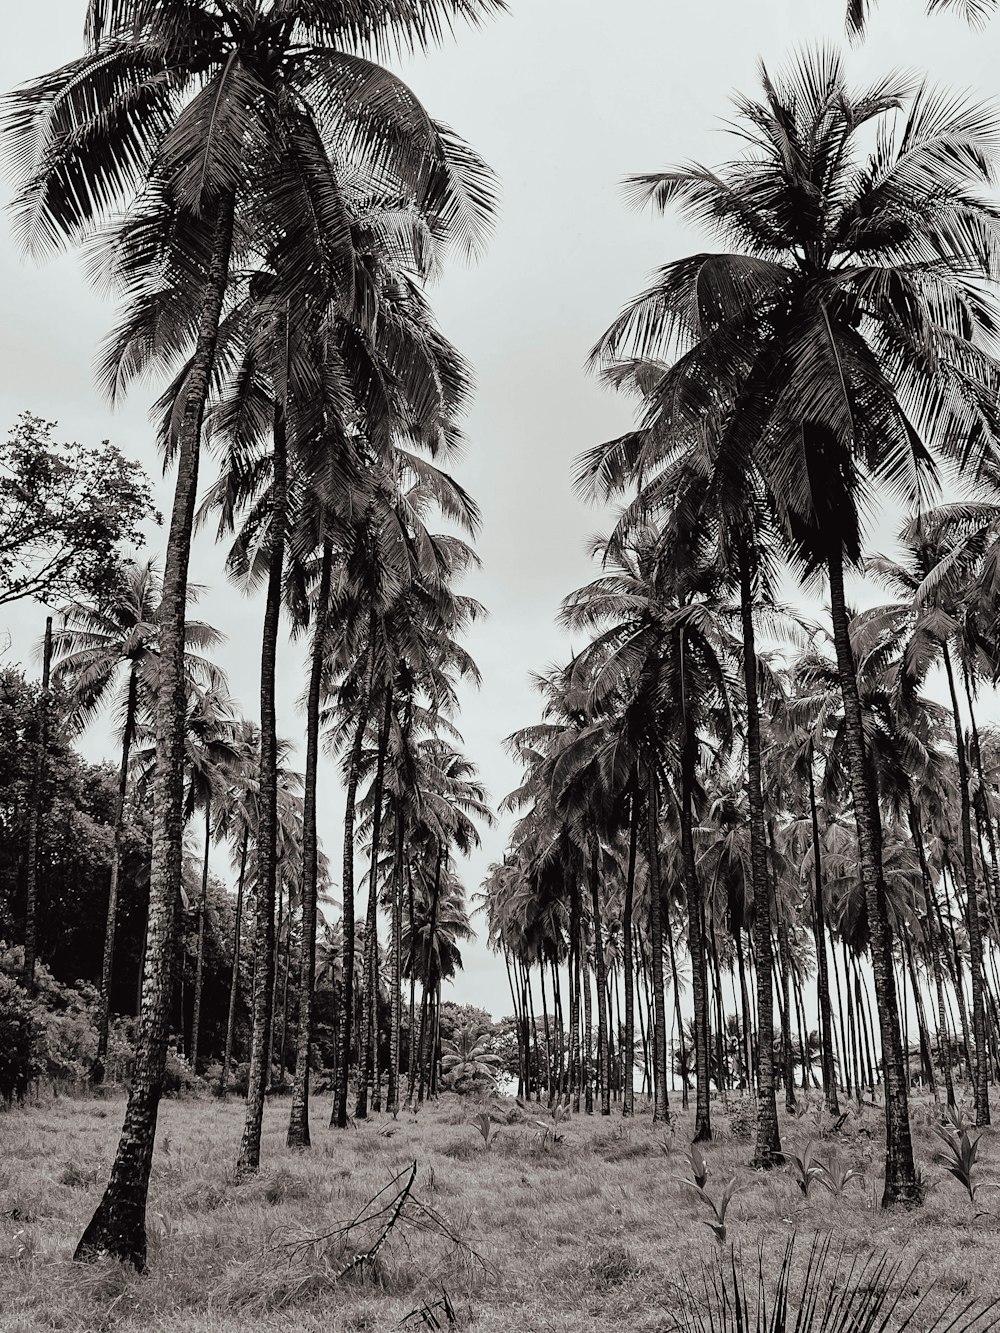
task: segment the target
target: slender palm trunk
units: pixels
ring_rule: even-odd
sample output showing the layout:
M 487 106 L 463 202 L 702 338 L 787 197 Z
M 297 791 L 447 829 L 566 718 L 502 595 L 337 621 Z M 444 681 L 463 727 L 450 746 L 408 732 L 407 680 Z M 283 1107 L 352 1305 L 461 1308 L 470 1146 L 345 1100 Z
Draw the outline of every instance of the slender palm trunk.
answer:
M 600 898 L 600 842 L 595 829 L 590 837 L 590 880 L 593 920 L 593 940 L 597 994 L 597 1022 L 598 1026 L 597 1057 L 597 1078 L 601 1101 L 601 1115 L 611 1114 L 608 1050 L 608 1021 L 606 997 L 607 980 Z
M 198 1062 L 204 959 L 204 945 L 206 925 L 210 850 L 212 835 L 211 815 L 212 811 L 211 798 L 207 796 L 205 810 L 205 843 L 198 912 L 198 933 L 196 967 L 192 1022 L 191 1048 L 191 1067 L 196 1075 L 198 1071 Z
M 399 1109 L 400 1056 L 400 1035 L 402 1015 L 401 970 L 402 930 L 402 886 L 405 839 L 405 828 L 401 802 L 397 798 L 394 815 L 394 854 L 391 887 L 391 952 L 390 963 L 391 979 L 389 1063 L 387 1097 L 387 1107 L 394 1115 Z
M 317 805 L 320 714 L 333 560 L 333 543 L 327 538 L 323 543 L 319 585 L 313 615 L 313 630 L 307 710 L 306 756 L 303 802 L 302 851 L 302 924 L 301 959 L 298 992 L 298 1023 L 294 1082 L 286 1144 L 291 1148 L 310 1147 L 309 1110 L 309 1081 L 311 1053 L 313 995 L 315 976 L 318 876 Z
M 710 1034 L 706 947 L 702 907 L 696 870 L 693 835 L 693 794 L 696 760 L 696 741 L 693 718 L 685 706 L 681 768 L 681 833 L 688 920 L 689 954 L 692 966 L 692 991 L 694 1010 L 696 1085 L 695 1142 L 709 1141 L 712 1137 L 710 1115 L 709 1087 L 710 1067 L 709 1054 Z
M 52 616 L 47 616 L 45 625 L 42 682 L 37 708 L 37 732 L 31 786 L 28 826 L 25 851 L 26 879 L 23 977 L 24 985 L 29 994 L 34 994 L 37 944 L 37 896 L 38 856 L 42 797 L 47 763 L 50 677 L 52 653 Z
M 342 914 L 344 947 L 343 970 L 343 1019 L 338 1067 L 337 1089 L 331 1113 L 330 1125 L 342 1129 L 347 1128 L 348 1118 L 347 1109 L 352 1047 L 354 992 L 355 921 L 354 888 L 354 834 L 356 802 L 364 737 L 367 728 L 371 678 L 369 668 L 369 688 L 362 706 L 352 749 L 348 775 L 345 810 L 342 874 L 343 878 L 343 903 Z
M 214 241 L 199 318 L 196 345 L 183 386 L 184 405 L 177 437 L 177 473 L 159 614 L 160 684 L 156 707 L 157 762 L 154 776 L 151 875 L 141 1007 L 134 1069 L 122 1133 L 107 1188 L 75 1251 L 75 1259 L 92 1259 L 104 1252 L 141 1270 L 146 1262 L 145 1208 L 166 1053 L 182 857 L 185 700 L 184 650 L 188 568 L 197 488 L 200 439 L 232 249 L 234 198 L 230 193 L 214 201 Z
M 393 692 L 391 686 L 387 690 L 382 724 L 379 733 L 376 772 L 372 790 L 373 802 L 373 815 L 369 870 L 369 889 L 365 933 L 365 960 L 363 1045 L 356 1106 L 356 1119 L 366 1119 L 368 1112 L 369 1089 L 378 1084 L 376 1075 L 378 1030 L 378 938 L 377 917 L 378 895 L 378 861 L 380 848 L 385 767 L 392 714 Z
M 746 700 L 748 772 L 747 785 L 750 815 L 751 872 L 754 907 L 754 939 L 757 962 L 758 1039 L 756 1052 L 757 1074 L 757 1126 L 754 1166 L 766 1169 L 779 1161 L 781 1149 L 777 1117 L 773 1052 L 773 964 L 770 939 L 770 898 L 766 852 L 766 836 L 755 638 L 753 619 L 753 582 L 749 551 L 744 551 L 740 566 L 740 587 L 744 690 Z M 745 989 L 740 955 L 741 983 Z
M 839 1116 L 840 1112 L 837 1094 L 833 1049 L 833 1034 L 830 998 L 826 936 L 825 899 L 822 870 L 821 849 L 813 763 L 812 747 L 810 742 L 808 761 L 811 823 L 814 859 L 814 936 L 817 960 L 817 991 L 820 1020 L 822 1081 L 826 1108 L 832 1116 Z
M 103 1083 L 105 1077 L 110 1015 L 110 990 L 112 981 L 120 869 L 124 851 L 125 810 L 128 788 L 128 768 L 135 728 L 135 721 L 138 703 L 138 671 L 134 661 L 130 667 L 126 698 L 121 757 L 116 801 L 112 859 L 109 886 L 102 965 L 101 985 L 96 1022 L 98 1043 L 97 1050 L 91 1073 L 91 1081 L 96 1085 Z
M 287 448 L 285 415 L 279 404 L 274 417 L 273 458 L 268 579 L 261 654 L 260 707 L 260 788 L 257 857 L 253 1023 L 245 1124 L 236 1169 L 238 1179 L 256 1173 L 259 1168 L 261 1135 L 265 1096 L 271 1072 L 272 1003 L 275 972 L 275 903 L 277 879 L 277 746 L 275 700 L 277 642 L 280 619 L 287 497 Z
M 624 1047 L 622 1062 L 623 1096 L 623 1116 L 634 1116 L 634 1060 L 635 1038 L 634 972 L 632 921 L 638 829 L 639 805 L 637 798 L 638 781 L 634 780 L 630 804 L 629 849 L 623 916 L 623 957 L 625 996 Z
M 647 776 L 647 851 L 649 875 L 650 909 L 650 938 L 653 999 L 653 1064 L 654 1120 L 669 1121 L 669 1113 L 666 1056 L 666 1019 L 663 962 L 663 933 L 659 851 L 659 790 L 654 766 L 651 761 Z
M 876 783 L 866 751 L 861 705 L 849 632 L 841 550 L 837 549 L 829 555 L 828 565 L 834 637 L 843 702 L 849 780 L 854 803 L 859 849 L 859 870 L 866 897 L 871 937 L 871 956 L 879 1018 L 885 1086 L 886 1156 L 883 1207 L 898 1203 L 919 1204 L 921 1196 L 915 1172 L 908 1111 L 908 1094 L 903 1066 L 898 1009 L 892 963 L 891 931 L 882 863 L 882 838 Z
M 249 844 L 249 827 L 245 825 L 242 838 L 235 918 L 231 976 L 225 1048 L 219 1087 L 220 1095 L 226 1095 L 235 1027 L 235 1016 L 239 985 L 239 974 L 245 878 Z
M 975 1101 L 977 1126 L 988 1126 L 991 1120 L 989 1098 L 989 1060 L 983 965 L 983 939 L 981 913 L 972 841 L 970 788 L 967 757 L 955 680 L 948 646 L 943 644 L 943 656 L 953 712 L 959 784 L 962 841 L 966 896 L 966 920 L 968 929 L 975 1055 Z

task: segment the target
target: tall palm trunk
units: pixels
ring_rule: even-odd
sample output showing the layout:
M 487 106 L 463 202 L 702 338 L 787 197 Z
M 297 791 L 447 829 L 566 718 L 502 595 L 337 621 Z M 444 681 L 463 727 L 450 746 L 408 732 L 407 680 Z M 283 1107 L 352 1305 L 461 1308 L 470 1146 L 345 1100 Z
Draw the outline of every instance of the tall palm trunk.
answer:
M 597 991 L 597 1021 L 598 1025 L 597 1068 L 598 1084 L 601 1096 L 601 1115 L 611 1115 L 608 1049 L 607 981 L 600 899 L 600 868 L 599 864 L 600 842 L 595 829 L 590 837 L 590 881 L 593 917 L 595 968 Z
M 970 788 L 966 748 L 951 657 L 947 644 L 942 644 L 943 656 L 953 712 L 959 784 L 963 859 L 966 893 L 966 919 L 968 928 L 975 1054 L 975 1092 L 976 1126 L 990 1125 L 989 1082 L 990 1076 L 987 1025 L 984 989 L 982 922 L 972 840 Z
M 886 1157 L 883 1207 L 898 1203 L 916 1205 L 921 1197 L 915 1173 L 908 1110 L 908 1096 L 903 1065 L 897 1000 L 894 981 L 890 926 L 882 862 L 882 841 L 876 782 L 866 751 L 862 715 L 844 591 L 842 551 L 838 547 L 829 554 L 828 565 L 834 638 L 843 703 L 849 780 L 854 803 L 859 849 L 859 868 L 867 903 L 871 941 L 871 957 L 880 1027 L 885 1088 Z
M 833 1117 L 840 1114 L 837 1092 L 833 1051 L 833 1037 L 826 936 L 825 903 L 818 812 L 816 797 L 812 747 L 810 742 L 808 760 L 811 824 L 814 860 L 814 934 L 817 962 L 817 988 L 820 1019 L 822 1080 L 826 1109 Z
M 387 690 L 382 724 L 379 731 L 376 772 L 372 790 L 373 800 L 373 816 L 369 870 L 369 888 L 365 934 L 365 961 L 363 1043 L 356 1108 L 356 1119 L 367 1118 L 369 1089 L 376 1083 L 378 1024 L 378 940 L 377 917 L 378 895 L 378 859 L 380 847 L 385 768 L 392 711 L 393 692 L 391 685 Z
M 52 616 L 47 616 L 45 625 L 42 682 L 37 708 L 37 732 L 32 776 L 26 848 L 26 885 L 23 972 L 24 985 L 29 994 L 34 994 L 37 944 L 37 890 L 38 856 L 42 795 L 47 764 L 49 697 L 52 648 Z
M 253 1003 L 253 1024 L 245 1122 L 236 1169 L 238 1179 L 254 1173 L 259 1169 L 261 1131 L 266 1090 L 271 1071 L 272 999 L 275 971 L 275 906 L 277 871 L 277 746 L 275 700 L 277 642 L 280 620 L 287 494 L 287 447 L 285 414 L 279 403 L 275 410 L 268 578 L 261 655 L 260 705 L 261 717 L 255 937 L 255 973 Z
M 623 915 L 623 955 L 625 998 L 624 1049 L 622 1061 L 623 1097 L 623 1116 L 634 1116 L 634 1061 L 635 1039 L 634 971 L 632 921 L 638 830 L 639 806 L 637 798 L 638 781 L 634 778 L 630 800 L 629 849 Z
M 204 958 L 210 849 L 212 836 L 211 813 L 211 799 L 206 797 L 205 816 L 205 844 L 198 910 L 198 931 L 195 986 L 194 993 L 191 1044 L 191 1068 L 197 1075 L 198 1063 Z
M 941 961 L 941 954 L 946 946 L 940 932 L 935 942 L 936 927 L 933 898 L 933 885 L 927 859 L 919 817 L 915 802 L 911 796 L 908 806 L 908 817 L 911 837 L 918 853 L 925 903 L 928 948 L 937 1004 L 938 1053 L 946 1088 L 947 1106 L 953 1106 L 955 1101 Z
M 138 703 L 138 672 L 134 660 L 130 668 L 126 699 L 120 767 L 116 800 L 112 858 L 109 886 L 102 965 L 101 985 L 96 1022 L 98 1044 L 90 1080 L 96 1085 L 103 1083 L 105 1077 L 110 1013 L 110 989 L 112 981 L 120 869 L 124 851 L 125 811 L 128 788 L 128 767 L 135 730 L 135 722 Z
M 243 831 L 237 891 L 237 898 L 234 931 L 233 954 L 224 1056 L 219 1086 L 220 1095 L 225 1096 L 227 1089 L 228 1077 L 231 1060 L 234 1034 L 236 1005 L 239 987 L 239 972 L 245 880 L 249 841 L 249 827 L 245 826 Z
M 694 1010 L 696 1089 L 695 1142 L 709 1141 L 712 1137 L 710 1116 L 709 1085 L 710 1070 L 709 1061 L 710 1030 L 708 1002 L 707 962 L 701 899 L 697 878 L 693 836 L 693 794 L 696 760 L 696 741 L 693 718 L 685 705 L 684 712 L 684 732 L 681 763 L 681 818 L 682 852 L 687 904 L 689 951 L 692 965 L 692 991 Z
M 754 940 L 757 964 L 758 1039 L 756 1052 L 757 1070 L 757 1129 L 754 1164 L 758 1168 L 767 1168 L 778 1163 L 781 1150 L 777 1116 L 773 1051 L 773 961 L 771 952 L 770 899 L 766 853 L 766 836 L 755 638 L 753 619 L 753 582 L 750 550 L 743 550 L 740 565 L 740 591 L 743 669 L 746 717 L 748 768 L 747 785 L 750 815 L 751 872 L 754 907 Z M 741 983 L 745 987 L 740 953 Z
M 198 324 L 197 341 L 183 387 L 184 405 L 177 437 L 177 473 L 159 614 L 160 684 L 156 707 L 156 764 L 153 789 L 153 818 L 150 890 L 141 1008 L 132 1081 L 121 1138 L 104 1195 L 77 1247 L 74 1258 L 91 1259 L 104 1252 L 142 1270 L 146 1259 L 145 1207 L 166 1055 L 183 844 L 183 769 L 186 708 L 184 662 L 187 579 L 197 488 L 200 439 L 232 249 L 234 196 L 227 193 L 211 204 L 215 233 Z
M 309 1113 L 309 1068 L 311 1056 L 312 1016 L 316 943 L 318 875 L 317 803 L 320 714 L 333 560 L 333 543 L 328 538 L 323 543 L 319 586 L 315 603 L 307 712 L 306 756 L 303 802 L 302 853 L 302 924 L 301 959 L 298 992 L 298 1024 L 294 1083 L 286 1143 L 289 1148 L 305 1148 L 310 1146 Z
M 399 1105 L 400 1034 L 402 1013 L 401 973 L 402 925 L 402 886 L 405 832 L 401 803 L 397 798 L 394 817 L 394 854 L 391 887 L 391 922 L 390 967 L 391 975 L 389 1068 L 387 1094 L 387 1106 L 395 1115 Z
M 343 910 L 342 915 L 344 947 L 343 970 L 343 1021 L 338 1066 L 337 1089 L 331 1114 L 330 1125 L 343 1129 L 347 1127 L 348 1119 L 347 1107 L 351 1061 L 354 997 L 355 918 L 354 889 L 354 841 L 355 811 L 364 736 L 367 727 L 370 687 L 362 704 L 350 760 L 345 807 L 343 862 Z M 369 688 L 371 683 L 371 673 L 369 669 Z
M 659 809 L 659 793 L 654 764 L 650 761 L 647 778 L 647 847 L 650 901 L 650 943 L 652 958 L 653 1011 L 653 1052 L 654 1120 L 669 1120 L 666 1048 L 666 1020 L 663 963 L 663 932 L 660 878 L 658 813 Z M 674 975 L 675 993 L 678 979 Z

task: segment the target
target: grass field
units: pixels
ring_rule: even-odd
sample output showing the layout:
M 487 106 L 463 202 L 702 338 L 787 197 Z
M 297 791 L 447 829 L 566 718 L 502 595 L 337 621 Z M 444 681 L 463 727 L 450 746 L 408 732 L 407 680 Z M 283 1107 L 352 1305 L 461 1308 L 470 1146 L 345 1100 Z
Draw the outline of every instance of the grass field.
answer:
M 618 1327 L 649 1331 L 675 1328 L 688 1279 L 700 1290 L 702 1266 L 718 1253 L 704 1209 L 679 1182 L 691 1174 L 683 1119 L 672 1139 L 645 1114 L 631 1122 L 575 1115 L 556 1144 L 512 1101 L 500 1110 L 519 1121 L 501 1127 L 489 1149 L 470 1120 L 480 1108 L 468 1100 L 446 1097 L 417 1116 L 376 1117 L 342 1134 L 326 1128 L 327 1105 L 314 1106 L 312 1151 L 299 1155 L 284 1148 L 288 1102 L 272 1101 L 266 1115 L 262 1174 L 250 1183 L 234 1185 L 231 1172 L 242 1123 L 242 1104 L 205 1099 L 168 1101 L 162 1105 L 149 1203 L 150 1267 L 143 1277 L 112 1264 L 74 1265 L 69 1256 L 105 1184 L 124 1108 L 120 1100 L 57 1100 L 0 1115 L 0 1330 L 11 1333 L 40 1329 L 165 1331 L 366 1330 L 431 1326 L 414 1313 L 447 1295 L 462 1328 L 562 1333 Z M 881 1110 L 853 1113 L 838 1133 L 817 1142 L 817 1152 L 866 1171 L 837 1197 L 816 1185 L 804 1199 L 788 1167 L 762 1175 L 749 1170 L 750 1144 L 736 1137 L 720 1103 L 714 1106 L 717 1142 L 707 1146 L 708 1192 L 717 1196 L 732 1175 L 740 1187 L 729 1210 L 727 1239 L 754 1257 L 760 1239 L 767 1267 L 775 1266 L 794 1231 L 800 1263 L 814 1234 L 827 1231 L 850 1258 L 885 1246 L 915 1270 L 910 1286 L 989 1299 L 1000 1297 L 1000 1192 L 982 1191 L 974 1208 L 960 1186 L 932 1162 L 931 1106 L 914 1107 L 917 1153 L 930 1188 L 924 1209 L 885 1215 L 879 1209 Z M 417 1162 L 411 1197 L 375 1260 L 340 1276 L 355 1255 L 370 1250 L 391 1214 L 308 1247 L 296 1243 L 338 1230 L 401 1172 L 400 1183 L 374 1206 L 391 1202 Z M 814 1118 L 782 1120 L 785 1150 L 799 1150 L 818 1130 Z M 995 1143 L 988 1132 L 981 1143 L 981 1180 L 996 1177 Z

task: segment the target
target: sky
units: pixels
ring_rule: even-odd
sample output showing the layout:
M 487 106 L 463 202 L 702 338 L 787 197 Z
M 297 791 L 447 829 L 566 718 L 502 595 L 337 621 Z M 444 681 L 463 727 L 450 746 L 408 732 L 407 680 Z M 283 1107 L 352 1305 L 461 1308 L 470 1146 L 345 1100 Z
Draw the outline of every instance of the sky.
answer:
M 574 497 L 569 477 L 575 455 L 631 426 L 629 408 L 584 372 L 588 349 L 657 265 L 705 247 L 705 240 L 676 220 L 626 210 L 619 186 L 624 175 L 694 160 L 717 164 L 734 152 L 725 127 L 732 91 L 755 92 L 760 60 L 775 69 L 800 45 L 826 40 L 845 48 L 850 72 L 860 84 L 900 67 L 985 100 L 999 93 L 1000 15 L 983 33 L 968 29 L 955 13 L 925 16 L 921 0 L 881 0 L 864 47 L 850 49 L 843 36 L 843 0 L 702 0 L 697 5 L 648 0 L 509 0 L 509 13 L 479 30 L 460 29 L 443 49 L 398 66 L 429 111 L 469 139 L 503 182 L 501 215 L 488 255 L 472 268 L 453 264 L 431 294 L 441 327 L 475 366 L 478 393 L 465 425 L 469 447 L 454 473 L 480 504 L 485 522 L 476 546 L 484 566 L 466 586 L 490 611 L 466 641 L 484 676 L 480 692 L 466 691 L 459 723 L 467 749 L 497 803 L 518 781 L 518 771 L 503 750 L 503 738 L 539 716 L 530 673 L 566 659 L 571 646 L 553 623 L 561 597 L 593 576 L 585 545 L 601 519 Z M 0 219 L 0 282 L 4 317 L 0 335 L 0 431 L 25 410 L 60 424 L 57 435 L 91 445 L 110 438 L 155 476 L 160 507 L 167 510 L 173 479 L 162 480 L 148 414 L 156 385 L 139 385 L 114 410 L 101 395 L 91 374 L 95 350 L 112 323 L 113 311 L 88 285 L 72 253 L 37 265 L 18 254 L 5 219 Z M 261 603 L 226 585 L 220 552 L 205 535 L 196 546 L 191 577 L 209 588 L 196 611 L 228 636 L 218 655 L 242 712 L 257 716 Z M 36 0 L 5 6 L 0 59 L 0 91 L 73 59 L 82 49 L 83 0 Z M 511 1009 L 504 966 L 479 939 L 469 947 L 451 997 L 501 1014 Z M 285 642 L 279 656 L 278 731 L 301 746 L 304 646 Z M 0 609 L 0 635 L 10 636 L 5 659 L 34 665 L 45 612 L 34 605 Z M 337 863 L 344 804 L 331 765 L 321 774 L 320 829 L 326 851 Z M 510 821 L 500 821 L 462 871 L 470 896 L 503 850 Z M 114 757 L 109 732 L 98 724 L 82 740 L 88 758 Z M 150 542 L 162 550 L 164 530 Z M 213 864 L 226 873 L 222 851 Z

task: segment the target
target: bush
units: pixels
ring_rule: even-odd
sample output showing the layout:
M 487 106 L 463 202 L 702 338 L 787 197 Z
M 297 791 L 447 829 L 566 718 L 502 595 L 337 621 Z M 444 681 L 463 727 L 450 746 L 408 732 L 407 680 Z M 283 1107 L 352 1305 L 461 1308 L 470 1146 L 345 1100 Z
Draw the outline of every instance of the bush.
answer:
M 163 1095 L 174 1096 L 203 1089 L 205 1085 L 204 1080 L 195 1073 L 187 1059 L 177 1049 L 176 1045 L 170 1045 L 167 1050 L 164 1074 Z
M 36 995 L 31 1000 L 19 983 L 23 967 L 23 951 L 21 947 L 9 948 L 0 943 L 0 977 L 8 1004 L 13 1006 L 12 1014 L 20 1014 L 26 1007 L 29 1035 L 28 1080 L 46 1080 L 52 1084 L 77 1086 L 88 1078 L 97 1050 L 96 1010 L 98 997 L 94 988 L 86 984 L 75 987 L 57 982 L 44 964 L 37 964 L 35 974 Z M 20 1017 L 14 1017 L 15 1040 L 24 1040 Z
M 108 1084 L 127 1085 L 131 1080 L 134 1065 L 137 1019 L 130 1017 L 114 1017 L 109 1024 L 108 1046 L 105 1067 L 105 1079 Z
M 23 1103 L 31 1073 L 31 1058 L 32 1038 L 30 1004 L 27 994 L 15 980 L 0 970 L 0 1097 L 9 1108 L 14 1098 Z

